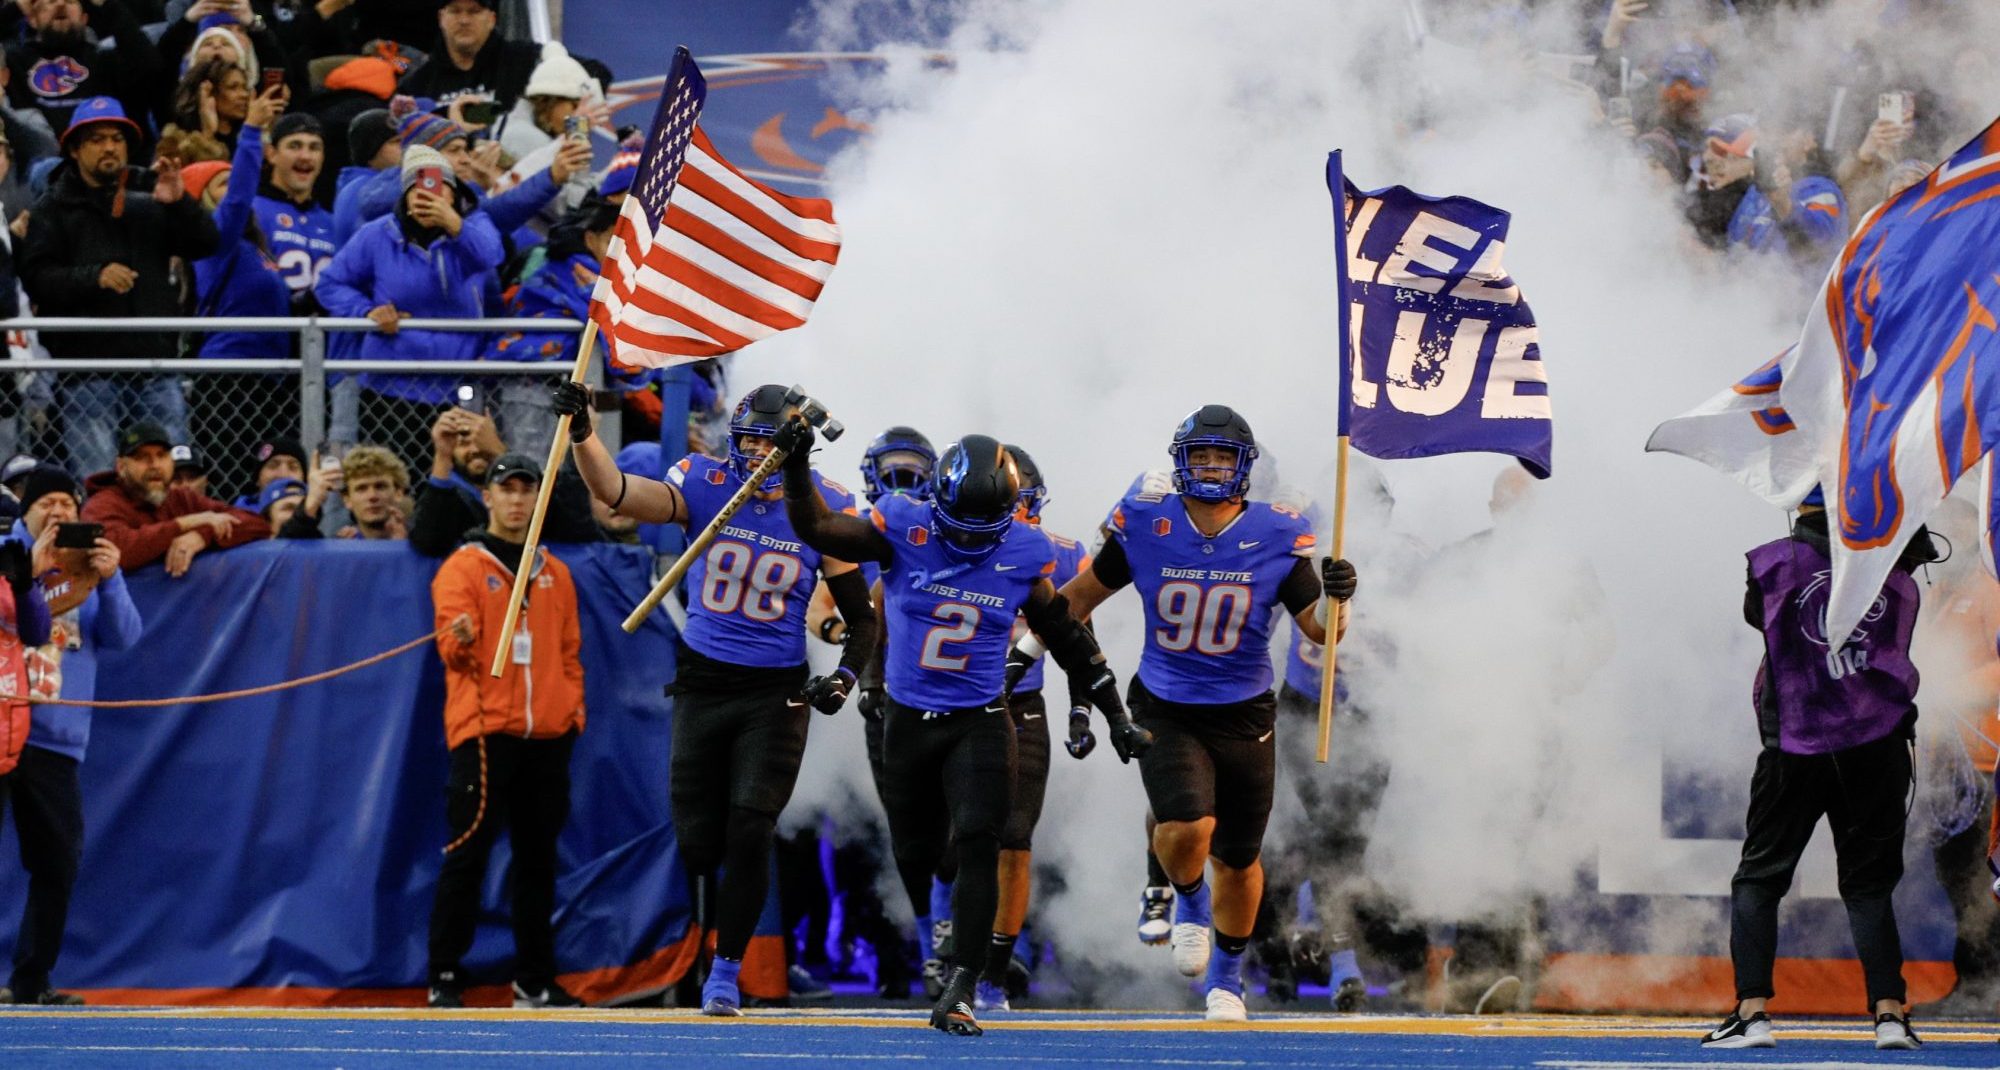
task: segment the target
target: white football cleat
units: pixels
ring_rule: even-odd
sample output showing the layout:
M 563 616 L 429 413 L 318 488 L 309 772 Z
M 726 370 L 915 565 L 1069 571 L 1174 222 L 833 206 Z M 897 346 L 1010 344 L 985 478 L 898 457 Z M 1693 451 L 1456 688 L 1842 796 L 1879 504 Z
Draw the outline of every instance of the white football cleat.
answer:
M 1247 1022 L 1247 1012 L 1242 998 L 1238 995 L 1221 988 L 1210 988 L 1206 994 L 1206 1007 L 1205 1020 L 1213 1022 Z
M 1211 949 L 1210 930 L 1207 925 L 1182 922 L 1173 925 L 1171 934 L 1172 956 L 1175 967 L 1184 976 L 1192 977 L 1202 975 L 1207 969 Z

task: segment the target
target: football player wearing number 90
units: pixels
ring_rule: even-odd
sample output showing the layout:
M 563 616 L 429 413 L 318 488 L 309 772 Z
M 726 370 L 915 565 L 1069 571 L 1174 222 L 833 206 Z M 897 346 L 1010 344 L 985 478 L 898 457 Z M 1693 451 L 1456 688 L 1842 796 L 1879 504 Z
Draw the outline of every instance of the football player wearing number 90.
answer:
M 939 456 L 929 501 L 891 495 L 877 502 L 869 521 L 835 512 L 818 491 L 806 454 L 814 438 L 809 424 L 795 417 L 779 433 L 787 511 L 802 540 L 826 553 L 880 564 L 888 642 L 885 652 L 884 798 L 896 862 L 907 888 L 927 883 L 947 851 L 955 855 L 957 875 L 952 896 L 954 947 L 941 998 L 931 1014 L 931 1026 L 961 1036 L 981 1033 L 973 1012 L 974 986 L 985 962 L 998 906 L 998 862 L 1014 778 L 1016 738 L 1004 698 L 1013 625 L 1019 614 L 1067 673 L 1090 679 L 1090 701 L 1108 717 L 1113 746 L 1125 761 L 1144 752 L 1151 738 L 1131 724 L 1093 636 L 1071 617 L 1050 579 L 1057 561 L 1049 538 L 1033 525 L 1014 523 L 1021 481 L 1015 460 L 997 440 L 979 434 L 962 438 Z
M 1248 422 L 1227 406 L 1208 405 L 1187 416 L 1172 438 L 1173 490 L 1141 485 L 1114 508 L 1104 528 L 1109 536 L 1090 566 L 1062 588 L 1070 611 L 1080 619 L 1127 584 L 1139 588 L 1147 631 L 1140 664 L 1129 689 L 1133 714 L 1158 741 L 1142 764 L 1142 776 L 1156 821 L 1152 847 L 1177 891 L 1171 938 L 1176 968 L 1188 977 L 1206 972 L 1207 1018 L 1220 1021 L 1244 1021 L 1242 962 L 1262 894 L 1261 842 L 1273 801 L 1276 709 L 1270 646 L 1273 607 L 1282 604 L 1308 638 L 1323 643 L 1328 626 L 1322 595 L 1341 602 L 1337 629 L 1343 631 L 1356 574 L 1346 561 L 1327 560 L 1314 569 L 1315 538 L 1307 521 L 1294 510 L 1244 499 L 1257 449 Z M 1204 878 L 1211 857 L 1216 870 L 1213 903 Z
M 723 871 L 715 894 L 700 899 L 715 904 L 716 955 L 703 991 L 703 1014 L 727 1017 L 741 1013 L 737 971 L 766 899 L 775 821 L 791 796 L 806 743 L 809 705 L 829 715 L 839 710 L 874 646 L 878 625 L 868 589 L 854 563 L 823 555 L 795 534 L 780 499 L 782 477 L 773 474 L 687 572 L 688 621 L 678 654 L 670 768 L 671 811 L 685 868 L 701 880 Z M 586 389 L 567 381 L 555 391 L 555 412 L 571 415 L 577 467 L 593 493 L 617 514 L 648 523 L 681 523 L 694 532 L 705 528 L 773 450 L 772 437 L 792 414 L 785 387 L 765 384 L 744 397 L 731 418 L 728 462 L 691 454 L 669 470 L 667 483 L 623 473 L 592 431 Z M 807 681 L 804 618 L 819 576 L 824 576 L 847 629 L 840 667 L 833 673 Z M 844 488 L 807 470 L 812 496 L 836 514 L 854 515 L 853 498 Z

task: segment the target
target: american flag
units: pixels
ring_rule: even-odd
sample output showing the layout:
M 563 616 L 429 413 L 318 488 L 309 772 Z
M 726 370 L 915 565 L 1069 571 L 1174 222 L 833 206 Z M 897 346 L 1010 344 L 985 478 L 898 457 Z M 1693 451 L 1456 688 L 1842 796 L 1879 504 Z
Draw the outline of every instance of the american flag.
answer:
M 706 93 L 706 84 L 686 48 L 677 51 L 631 191 L 624 204 L 593 295 L 592 313 L 603 336 L 614 341 L 615 360 L 627 366 L 663 367 L 728 353 L 805 322 L 838 256 L 840 237 L 829 201 L 787 196 L 749 179 L 722 158 L 696 124 Z

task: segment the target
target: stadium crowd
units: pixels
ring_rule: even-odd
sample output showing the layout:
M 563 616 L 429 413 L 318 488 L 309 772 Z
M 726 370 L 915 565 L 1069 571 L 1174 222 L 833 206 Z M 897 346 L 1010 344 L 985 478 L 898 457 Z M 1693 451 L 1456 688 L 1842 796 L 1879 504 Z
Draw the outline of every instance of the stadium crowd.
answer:
M 581 318 L 639 157 L 633 131 L 611 129 L 602 64 L 506 36 L 492 0 L 24 0 L 0 13 L 6 99 L 0 117 L 0 314 L 66 317 L 329 315 L 373 319 L 379 330 L 337 339 L 333 355 L 395 361 L 574 360 L 577 338 L 568 331 L 485 333 L 403 329 L 405 319 Z M 555 423 L 545 380 L 468 387 L 449 375 L 370 373 L 335 382 L 327 443 L 313 451 L 300 444 L 297 382 L 283 375 L 231 374 L 10 376 L 0 387 L 0 516 L 42 555 L 54 526 L 75 520 L 104 525 L 82 564 L 103 576 L 70 628 L 63 697 L 90 697 L 78 650 L 120 649 L 140 628 L 119 573 L 156 565 L 183 577 L 196 557 L 266 538 L 403 539 L 426 556 L 452 557 L 471 531 L 518 531 L 490 514 L 497 483 L 544 478 L 535 462 Z M 1716 0 L 1611 0 L 1556 79 L 1600 110 L 1606 136 L 1677 200 L 1691 245 L 1731 258 L 1782 257 L 1816 277 L 1868 208 L 1920 178 L 1993 112 L 1991 48 L 1968 39 L 1945 68 L 1916 61 L 1953 36 L 1953 3 L 1886 1 L 1825 100 L 1767 100 L 1753 69 L 1787 3 Z M 1532 963 L 1533 910 L 1457 921 L 1455 931 L 1407 915 L 1358 871 L 1388 768 L 1362 754 L 1322 793 L 1288 764 L 1309 819 L 1281 854 L 1257 915 L 1254 952 L 1275 997 L 1323 984 L 1342 1010 L 1362 1007 L 1362 971 L 1415 993 L 1443 943 L 1459 956 L 1444 999 L 1452 1009 L 1511 1009 Z M 920 975 L 936 993 L 952 940 L 946 902 L 910 904 L 933 923 L 911 936 L 876 895 L 877 875 L 896 864 L 878 848 L 812 824 L 775 844 L 794 998 L 825 995 L 827 975 L 867 976 L 883 996 L 905 996 Z M 8 784 L 33 885 L 9 993 L 17 1001 L 62 1001 L 50 974 L 83 839 L 74 768 L 87 741 L 87 718 L 37 705 L 28 756 Z M 1937 847 L 1964 928 L 1958 964 L 1966 1002 L 1990 1008 L 2000 976 L 1978 844 L 1993 817 L 1990 797 Z M 33 342 L 55 358 L 282 359 L 298 355 L 290 333 L 220 330 L 203 334 L 44 332 Z M 564 467 L 543 538 L 551 542 L 641 541 L 644 533 Z M 606 364 L 633 446 L 617 456 L 619 469 L 663 477 L 658 375 Z M 1468 3 L 1438 32 L 1477 46 L 1532 33 L 1541 3 Z M 689 452 L 727 457 L 717 415 L 734 393 L 708 365 L 698 374 Z M 872 453 L 863 480 L 891 495 L 929 481 L 894 482 L 931 446 L 918 435 Z M 1141 939 L 1163 942 L 1172 893 L 1157 860 L 1141 898 Z M 1043 948 L 1016 923 L 999 979 L 1018 997 Z M 1317 694 L 1315 646 L 1296 640 L 1288 691 Z M 1992 599 L 1964 572 L 1965 598 L 1991 635 Z M 544 954 L 528 995 L 560 1003 Z M 1990 776 L 1995 748 L 1971 732 L 1964 745 Z M 472 865 L 453 877 L 460 898 L 480 877 Z

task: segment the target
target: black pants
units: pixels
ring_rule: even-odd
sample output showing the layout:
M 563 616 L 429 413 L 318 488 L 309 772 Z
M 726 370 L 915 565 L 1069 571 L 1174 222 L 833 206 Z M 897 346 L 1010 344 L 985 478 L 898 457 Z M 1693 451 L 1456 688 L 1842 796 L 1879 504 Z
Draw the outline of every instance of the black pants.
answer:
M 1778 929 L 1778 906 L 1820 816 L 1827 817 L 1837 858 L 1838 885 L 1866 982 L 1869 1012 L 1878 1000 L 1904 1000 L 1903 956 L 1890 898 L 1903 872 L 1903 851 L 1913 761 L 1908 739 L 1899 734 L 1829 754 L 1796 756 L 1769 747 L 1759 755 L 1753 776 L 1742 856 L 1732 883 L 1731 953 L 1735 969 L 1738 999 L 1770 998 Z
M 1016 772 L 1008 819 L 1002 835 L 1002 849 L 1014 851 L 1031 851 L 1033 832 L 1039 821 L 1043 808 L 1049 771 L 1051 741 L 1045 700 L 1042 691 L 1015 693 L 1008 701 L 1016 742 Z
M 26 906 L 15 945 L 10 986 L 18 1000 L 50 988 L 50 973 L 59 955 L 71 897 L 80 864 L 84 828 L 76 760 L 32 745 L 24 747 L 16 768 L 0 781 L 0 803 L 11 798 L 23 867 L 29 876 Z
M 480 891 L 493 845 L 503 827 L 508 830 L 513 859 L 510 883 L 511 914 L 516 948 L 514 979 L 530 992 L 544 988 L 555 979 L 553 916 L 558 839 L 569 812 L 569 768 L 576 732 L 552 739 L 526 739 L 503 735 L 486 736 L 485 812 L 475 835 L 444 857 L 435 897 L 429 935 L 430 974 L 433 984 L 447 971 L 463 979 L 460 962 L 473 943 L 480 907 Z M 478 741 L 468 741 L 451 750 L 446 809 L 453 843 L 473 825 L 480 806 L 480 766 Z
M 957 863 L 952 901 L 954 941 L 953 964 L 978 974 L 984 965 L 988 942 L 979 936 L 990 933 L 997 914 L 999 846 L 1009 811 L 1016 757 L 1014 728 L 1003 703 L 952 711 L 923 711 L 889 700 L 886 709 L 884 740 L 884 797 L 898 869 L 913 903 L 926 899 L 930 880 L 948 854 Z
M 871 775 L 886 816 L 889 805 L 890 792 L 887 781 L 884 738 L 888 719 L 885 707 L 882 717 L 864 720 L 864 737 Z M 928 881 L 911 883 L 905 882 L 905 888 L 914 916 L 921 919 L 930 915 L 930 890 Z M 956 859 L 950 852 L 945 852 L 934 875 L 938 880 L 948 883 L 955 881 Z M 920 934 L 923 942 L 930 938 L 926 935 Z
M 682 860 L 689 873 L 699 879 L 721 871 L 713 901 L 718 956 L 741 960 L 768 895 L 775 822 L 791 796 L 806 744 L 811 709 L 787 703 L 802 681 L 786 681 L 738 691 L 675 690 L 669 798 Z

